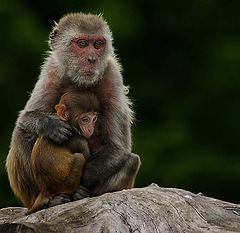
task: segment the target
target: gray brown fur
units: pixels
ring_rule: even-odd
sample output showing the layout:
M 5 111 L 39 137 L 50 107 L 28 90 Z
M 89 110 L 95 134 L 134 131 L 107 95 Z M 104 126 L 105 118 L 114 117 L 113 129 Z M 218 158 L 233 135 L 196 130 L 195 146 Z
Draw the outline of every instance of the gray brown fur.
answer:
M 120 67 L 113 50 L 111 33 L 107 24 L 101 16 L 80 13 L 66 15 L 55 27 L 50 40 L 50 45 L 52 49 L 41 70 L 41 73 L 32 93 L 24 109 L 20 113 L 13 134 L 9 152 L 6 163 L 10 184 L 14 192 L 21 200 L 26 207 L 31 207 L 39 192 L 38 188 L 34 180 L 32 172 L 30 168 L 30 158 L 33 146 L 38 137 L 45 137 L 60 143 L 67 141 L 71 134 L 71 128 L 69 124 L 60 120 L 55 116 L 52 115 L 54 111 L 54 107 L 59 101 L 61 95 L 66 92 L 66 88 L 73 87 L 78 88 L 79 92 L 83 90 L 94 92 L 99 100 L 102 107 L 102 112 L 99 137 L 102 146 L 98 151 L 93 154 L 85 166 L 81 183 L 89 192 L 90 196 L 99 195 L 105 192 L 113 191 L 132 187 L 140 164 L 140 160 L 138 156 L 131 153 L 131 125 L 133 118 L 133 113 L 130 107 L 131 103 L 126 95 L 127 86 L 124 86 Z M 72 39 L 82 34 L 99 34 L 104 36 L 107 42 L 105 52 L 101 56 L 99 65 L 96 76 L 90 80 L 78 76 L 79 66 L 76 55 L 71 50 L 69 44 Z M 81 185 L 72 200 L 83 198 Z

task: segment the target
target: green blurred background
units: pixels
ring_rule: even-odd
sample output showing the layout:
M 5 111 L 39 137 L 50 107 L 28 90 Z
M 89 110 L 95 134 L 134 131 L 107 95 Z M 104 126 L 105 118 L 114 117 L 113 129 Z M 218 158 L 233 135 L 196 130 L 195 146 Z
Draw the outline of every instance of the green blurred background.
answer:
M 9 146 L 12 131 L 19 111 L 23 108 L 36 81 L 48 47 L 47 42 L 49 33 L 53 24 L 53 20 L 57 21 L 65 14 L 70 12 L 103 13 L 113 32 L 116 50 L 124 69 L 123 73 L 126 84 L 131 86 L 130 96 L 134 101 L 134 108 L 136 112 L 136 122 L 133 128 L 134 141 L 133 145 L 134 151 L 141 156 L 142 164 L 136 183 L 139 188 L 154 182 L 160 186 L 182 188 L 196 193 L 201 192 L 206 195 L 232 202 L 239 203 L 240 189 L 240 27 L 240 1 L 222 0 L 175 0 L 169 1 L 165 0 L 117 0 L 113 1 L 49 0 L 34 1 L 30 0 L 12 1 L 0 0 L 1 43 L 0 54 L 0 94 L 1 114 L 0 129 L 0 207 L 19 205 L 10 189 L 5 169 L 5 161 Z

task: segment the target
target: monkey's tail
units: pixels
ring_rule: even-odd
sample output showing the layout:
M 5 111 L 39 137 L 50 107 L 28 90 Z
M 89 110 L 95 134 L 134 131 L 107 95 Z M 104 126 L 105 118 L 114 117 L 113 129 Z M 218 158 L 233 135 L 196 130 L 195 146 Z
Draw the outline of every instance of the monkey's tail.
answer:
M 49 199 L 49 197 L 45 197 L 47 196 L 42 194 L 42 193 L 40 193 L 34 203 L 31 208 L 30 207 L 26 213 L 26 215 L 28 215 L 41 209 L 41 208 Z

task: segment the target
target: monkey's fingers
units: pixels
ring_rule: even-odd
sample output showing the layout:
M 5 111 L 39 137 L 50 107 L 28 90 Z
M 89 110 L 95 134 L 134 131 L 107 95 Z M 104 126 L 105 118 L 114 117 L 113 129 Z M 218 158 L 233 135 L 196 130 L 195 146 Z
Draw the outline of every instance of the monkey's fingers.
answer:
M 72 131 L 72 127 L 71 126 L 68 122 L 62 121 L 60 120 L 61 123 L 60 124 L 62 127 L 63 128 L 71 132 Z
M 79 200 L 84 198 L 92 196 L 90 194 L 90 192 L 86 187 L 79 185 L 75 192 L 72 194 L 71 199 L 74 201 Z
M 58 143 L 62 143 L 65 142 L 71 137 L 72 133 L 72 128 L 69 124 L 68 122 L 61 121 L 59 118 L 58 121 L 54 122 L 56 123 L 55 127 L 52 127 L 52 128 L 51 132 L 50 132 L 48 137 L 52 140 Z
M 49 134 L 49 138 L 53 141 L 57 143 L 63 143 L 67 141 L 68 141 L 69 138 L 64 135 L 58 133 L 54 134 L 54 133 L 50 135 Z
M 66 194 L 61 194 L 54 196 L 52 199 L 51 198 L 47 204 L 47 207 L 51 207 L 62 204 L 66 203 L 71 201 L 69 196 Z
M 61 128 L 59 129 L 60 133 L 61 134 L 67 137 L 70 137 L 72 135 L 72 131 L 68 130 L 70 129 L 63 128 Z

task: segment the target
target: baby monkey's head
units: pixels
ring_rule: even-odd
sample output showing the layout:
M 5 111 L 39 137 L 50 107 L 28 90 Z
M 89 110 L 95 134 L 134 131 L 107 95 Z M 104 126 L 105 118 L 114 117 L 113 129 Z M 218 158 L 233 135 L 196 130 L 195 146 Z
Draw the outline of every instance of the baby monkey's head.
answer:
M 91 137 L 94 131 L 96 120 L 97 122 L 98 115 L 100 111 L 100 106 L 99 102 L 97 98 L 93 93 L 76 91 L 69 91 L 62 95 L 58 105 L 55 106 L 56 112 L 60 119 L 64 121 L 68 121 L 75 129 L 80 130 L 81 135 L 87 138 Z

